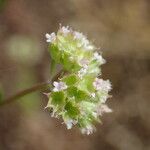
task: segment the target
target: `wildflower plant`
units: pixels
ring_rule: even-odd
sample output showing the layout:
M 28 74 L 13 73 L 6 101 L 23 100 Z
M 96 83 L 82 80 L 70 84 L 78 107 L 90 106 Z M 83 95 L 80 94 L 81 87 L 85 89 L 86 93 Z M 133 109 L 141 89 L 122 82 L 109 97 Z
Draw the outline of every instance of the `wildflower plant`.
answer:
M 95 129 L 95 125 L 94 127 L 95 122 L 101 122 L 100 118 L 103 113 L 108 113 L 112 111 L 105 103 L 109 96 L 109 92 L 111 89 L 111 85 L 109 80 L 104 80 L 100 78 L 101 72 L 100 66 L 106 62 L 102 55 L 97 52 L 97 49 L 82 33 L 75 31 L 68 27 L 60 26 L 60 27 L 57 33 L 46 34 L 46 40 L 49 44 L 49 52 L 51 56 L 53 64 L 61 64 L 63 69 L 67 72 L 64 76 L 53 82 L 53 87 L 51 91 L 48 95 L 49 100 L 46 108 L 52 108 L 52 116 L 55 117 L 62 118 L 68 129 L 72 129 L 73 125 L 77 125 L 83 134 L 91 134 Z

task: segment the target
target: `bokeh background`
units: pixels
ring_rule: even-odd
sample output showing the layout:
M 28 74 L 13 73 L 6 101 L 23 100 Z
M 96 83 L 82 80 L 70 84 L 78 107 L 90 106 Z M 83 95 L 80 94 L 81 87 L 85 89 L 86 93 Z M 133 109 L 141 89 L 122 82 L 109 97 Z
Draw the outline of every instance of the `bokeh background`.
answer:
M 57 31 L 60 22 L 63 25 L 69 25 L 76 30 L 81 31 L 89 37 L 98 47 L 100 46 L 107 63 L 102 67 L 103 79 L 110 79 L 113 85 L 113 89 L 111 93 L 114 96 L 108 101 L 108 105 L 115 111 L 111 114 L 106 114 L 102 117 L 103 125 L 96 125 L 98 131 L 92 135 L 88 136 L 81 135 L 78 129 L 67 130 L 64 124 L 61 124 L 61 121 L 50 117 L 50 113 L 44 110 L 47 99 L 40 91 L 26 96 L 14 103 L 0 108 L 0 150 L 75 150 L 150 150 L 150 0 L 0 0 L 0 87 L 1 95 L 7 97 L 21 90 L 40 82 L 49 80 L 51 76 L 49 71 L 50 65 L 50 58 L 47 49 L 47 44 L 45 41 L 45 33 L 50 32 Z

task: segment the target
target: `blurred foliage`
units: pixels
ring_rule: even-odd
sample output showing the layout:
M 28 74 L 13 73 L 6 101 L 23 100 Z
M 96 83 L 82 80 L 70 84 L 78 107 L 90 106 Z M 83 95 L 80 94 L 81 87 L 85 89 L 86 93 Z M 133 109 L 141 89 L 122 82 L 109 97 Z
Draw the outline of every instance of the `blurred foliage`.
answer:
M 3 100 L 4 96 L 4 94 L 1 84 L 0 85 L 0 104 Z
M 4 8 L 6 1 L 7 0 L 0 0 L 0 11 Z
M 37 79 L 36 78 L 33 70 L 26 67 L 22 67 L 24 68 L 19 68 L 18 73 L 17 81 L 15 87 L 18 89 L 25 89 L 30 87 L 34 85 L 35 84 Z M 37 92 L 25 95 L 24 97 L 20 98 L 19 102 L 22 107 L 24 110 L 24 111 L 28 113 L 38 110 L 38 109 L 40 105 L 41 100 L 40 99 L 40 94 L 37 90 Z
M 12 36 L 9 40 L 7 44 L 8 50 L 8 55 L 14 60 L 19 63 L 22 63 L 26 65 L 32 65 L 36 64 L 40 60 L 42 56 L 42 52 L 39 46 L 39 43 L 34 39 L 28 36 L 24 36 L 16 35 L 17 36 Z

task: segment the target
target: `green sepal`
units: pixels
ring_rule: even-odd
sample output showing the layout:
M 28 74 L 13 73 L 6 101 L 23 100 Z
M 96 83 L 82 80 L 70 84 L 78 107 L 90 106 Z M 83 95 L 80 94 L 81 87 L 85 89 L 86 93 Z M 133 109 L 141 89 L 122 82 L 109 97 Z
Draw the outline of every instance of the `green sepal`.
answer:
M 72 86 L 73 85 L 78 81 L 78 77 L 74 74 L 70 74 L 72 75 L 66 76 L 63 78 L 62 77 L 62 81 L 66 83 L 68 86 Z
M 60 92 L 53 92 L 52 91 L 51 96 L 52 100 L 51 98 L 51 104 L 55 105 L 62 106 L 65 104 L 65 95 L 63 91 L 58 91 Z
M 88 75 L 84 76 L 84 77 L 80 82 L 78 86 L 78 88 L 82 90 L 83 91 L 87 92 L 88 93 L 94 92 L 93 83 L 93 82 L 95 78 L 96 77 L 91 75 Z
M 68 104 L 65 105 L 65 109 L 69 117 L 73 118 L 74 119 L 78 116 L 80 112 L 78 108 L 79 107 L 74 106 L 76 105 L 74 104 L 70 101 L 66 103 Z
M 90 124 L 91 124 L 91 120 L 90 122 L 88 117 L 84 115 L 85 116 L 80 117 L 78 120 L 78 125 L 80 128 L 84 128 Z
M 53 60 L 54 60 L 58 63 L 60 63 L 61 54 L 57 46 L 58 45 L 52 44 L 50 44 L 49 47 L 49 52 Z
M 72 60 L 70 60 L 70 58 L 71 54 L 67 52 L 63 52 L 62 55 L 62 57 L 60 59 L 60 63 L 63 65 L 64 69 L 70 72 L 75 72 L 80 69 L 80 67 L 76 61 Z
M 72 86 L 68 88 L 67 91 L 67 95 L 70 97 L 74 97 L 76 102 L 79 102 L 84 100 L 88 100 L 89 96 L 86 92 L 80 90 L 76 87 L 74 86 Z

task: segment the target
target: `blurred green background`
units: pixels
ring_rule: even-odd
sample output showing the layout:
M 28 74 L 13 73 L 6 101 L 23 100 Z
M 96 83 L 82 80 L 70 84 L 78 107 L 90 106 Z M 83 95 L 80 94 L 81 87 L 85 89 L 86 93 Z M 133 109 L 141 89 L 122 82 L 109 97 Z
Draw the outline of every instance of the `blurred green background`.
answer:
M 102 68 L 103 78 L 111 80 L 113 85 L 112 98 L 106 103 L 115 111 L 111 114 L 106 114 L 102 117 L 103 125 L 97 125 L 97 132 L 90 136 L 81 135 L 78 129 L 67 130 L 64 124 L 61 124 L 61 121 L 50 117 L 50 113 L 44 110 L 47 99 L 40 91 L 26 96 L 14 103 L 0 108 L 0 150 L 75 150 L 150 150 L 150 0 L 41 0 L 0 0 L 0 97 L 4 96 L 7 97 L 21 90 L 40 82 L 49 80 L 51 76 L 49 72 L 50 64 L 50 58 L 47 49 L 47 44 L 45 41 L 45 33 L 57 31 L 60 23 L 71 26 L 76 30 L 81 31 L 89 37 L 96 45 L 101 47 L 103 55 L 107 62 Z

